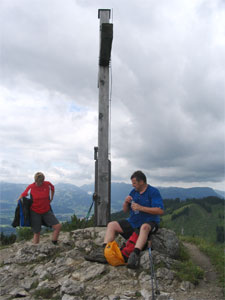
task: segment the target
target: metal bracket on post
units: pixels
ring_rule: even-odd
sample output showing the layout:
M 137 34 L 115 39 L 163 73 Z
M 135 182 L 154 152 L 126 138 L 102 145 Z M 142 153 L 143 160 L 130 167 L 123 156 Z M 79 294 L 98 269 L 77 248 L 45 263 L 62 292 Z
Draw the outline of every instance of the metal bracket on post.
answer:
M 94 147 L 94 152 L 95 168 L 95 183 L 93 196 L 94 206 L 94 212 L 95 222 L 95 226 L 99 225 L 97 224 L 98 214 L 98 204 L 99 206 L 98 198 L 99 200 L 98 193 L 98 147 Z
M 99 20 L 101 16 L 100 17 L 101 13 L 101 12 L 105 12 L 109 14 L 108 17 L 110 20 L 111 16 L 111 10 L 109 9 L 99 9 L 98 12 L 98 16 Z
M 97 161 L 98 157 L 98 147 L 94 147 L 94 160 Z
M 95 202 L 97 206 L 100 202 L 99 195 L 98 197 L 97 193 L 94 192 L 92 197 L 94 202 L 94 204 Z

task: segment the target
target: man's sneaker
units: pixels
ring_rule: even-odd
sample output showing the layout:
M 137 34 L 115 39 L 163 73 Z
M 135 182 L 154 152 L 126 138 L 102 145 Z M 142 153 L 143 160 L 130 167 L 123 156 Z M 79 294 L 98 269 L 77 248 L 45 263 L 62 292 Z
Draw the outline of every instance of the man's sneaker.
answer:
M 134 269 L 138 269 L 140 265 L 140 255 L 138 255 L 134 252 L 132 252 L 129 257 L 128 260 L 127 264 L 127 268 Z
M 94 250 L 88 255 L 84 256 L 84 257 L 87 261 L 96 262 L 102 263 L 105 264 L 107 263 L 107 261 L 104 255 L 104 248 L 98 248 Z

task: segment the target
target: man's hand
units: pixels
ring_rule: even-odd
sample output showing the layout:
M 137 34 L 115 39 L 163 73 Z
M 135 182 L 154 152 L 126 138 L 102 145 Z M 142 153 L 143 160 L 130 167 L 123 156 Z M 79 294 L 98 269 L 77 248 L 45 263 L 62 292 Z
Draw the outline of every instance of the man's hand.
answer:
M 132 201 L 133 199 L 130 195 L 125 198 L 125 203 L 130 204 Z
M 15 201 L 17 201 L 17 204 L 21 198 L 22 200 L 22 197 L 20 195 L 19 198 Z
M 123 205 L 123 211 L 125 212 L 129 211 L 129 206 L 132 200 L 132 198 L 130 195 L 126 197 L 124 202 Z
M 131 207 L 133 211 L 140 211 L 142 206 L 136 203 L 137 202 L 132 202 Z

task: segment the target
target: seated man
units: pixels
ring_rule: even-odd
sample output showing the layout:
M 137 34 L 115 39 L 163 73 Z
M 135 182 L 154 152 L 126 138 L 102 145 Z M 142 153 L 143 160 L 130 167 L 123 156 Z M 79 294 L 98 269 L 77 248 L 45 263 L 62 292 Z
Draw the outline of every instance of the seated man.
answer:
M 159 216 L 163 214 L 163 202 L 160 194 L 158 190 L 148 184 L 146 178 L 145 174 L 141 171 L 137 171 L 132 174 L 131 179 L 132 185 L 134 188 L 126 198 L 123 204 L 123 211 L 125 212 L 130 211 L 130 217 L 126 220 L 114 221 L 110 222 L 107 226 L 106 232 L 104 240 L 103 250 L 107 243 L 113 241 L 118 233 L 122 235 L 125 239 L 129 239 L 135 229 L 139 229 L 139 236 L 136 243 L 134 251 L 131 254 L 128 260 L 127 267 L 134 269 L 138 268 L 140 263 L 140 252 L 145 246 L 147 242 L 149 236 L 151 232 L 157 231 L 160 220 Z M 91 260 L 90 257 L 86 257 L 86 259 Z M 104 262 L 100 258 L 99 261 Z

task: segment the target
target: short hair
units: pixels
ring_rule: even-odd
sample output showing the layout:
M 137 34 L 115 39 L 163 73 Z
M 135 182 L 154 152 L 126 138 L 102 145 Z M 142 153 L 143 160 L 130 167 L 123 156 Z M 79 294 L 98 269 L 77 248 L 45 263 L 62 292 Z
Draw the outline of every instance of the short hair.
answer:
M 142 171 L 138 170 L 139 171 L 136 171 L 132 174 L 130 179 L 136 178 L 136 179 L 139 183 L 142 179 L 143 180 L 145 184 L 147 181 L 146 177 L 144 173 Z
M 41 172 L 37 172 L 34 176 L 35 183 L 36 182 L 43 182 L 45 178 L 44 174 Z

